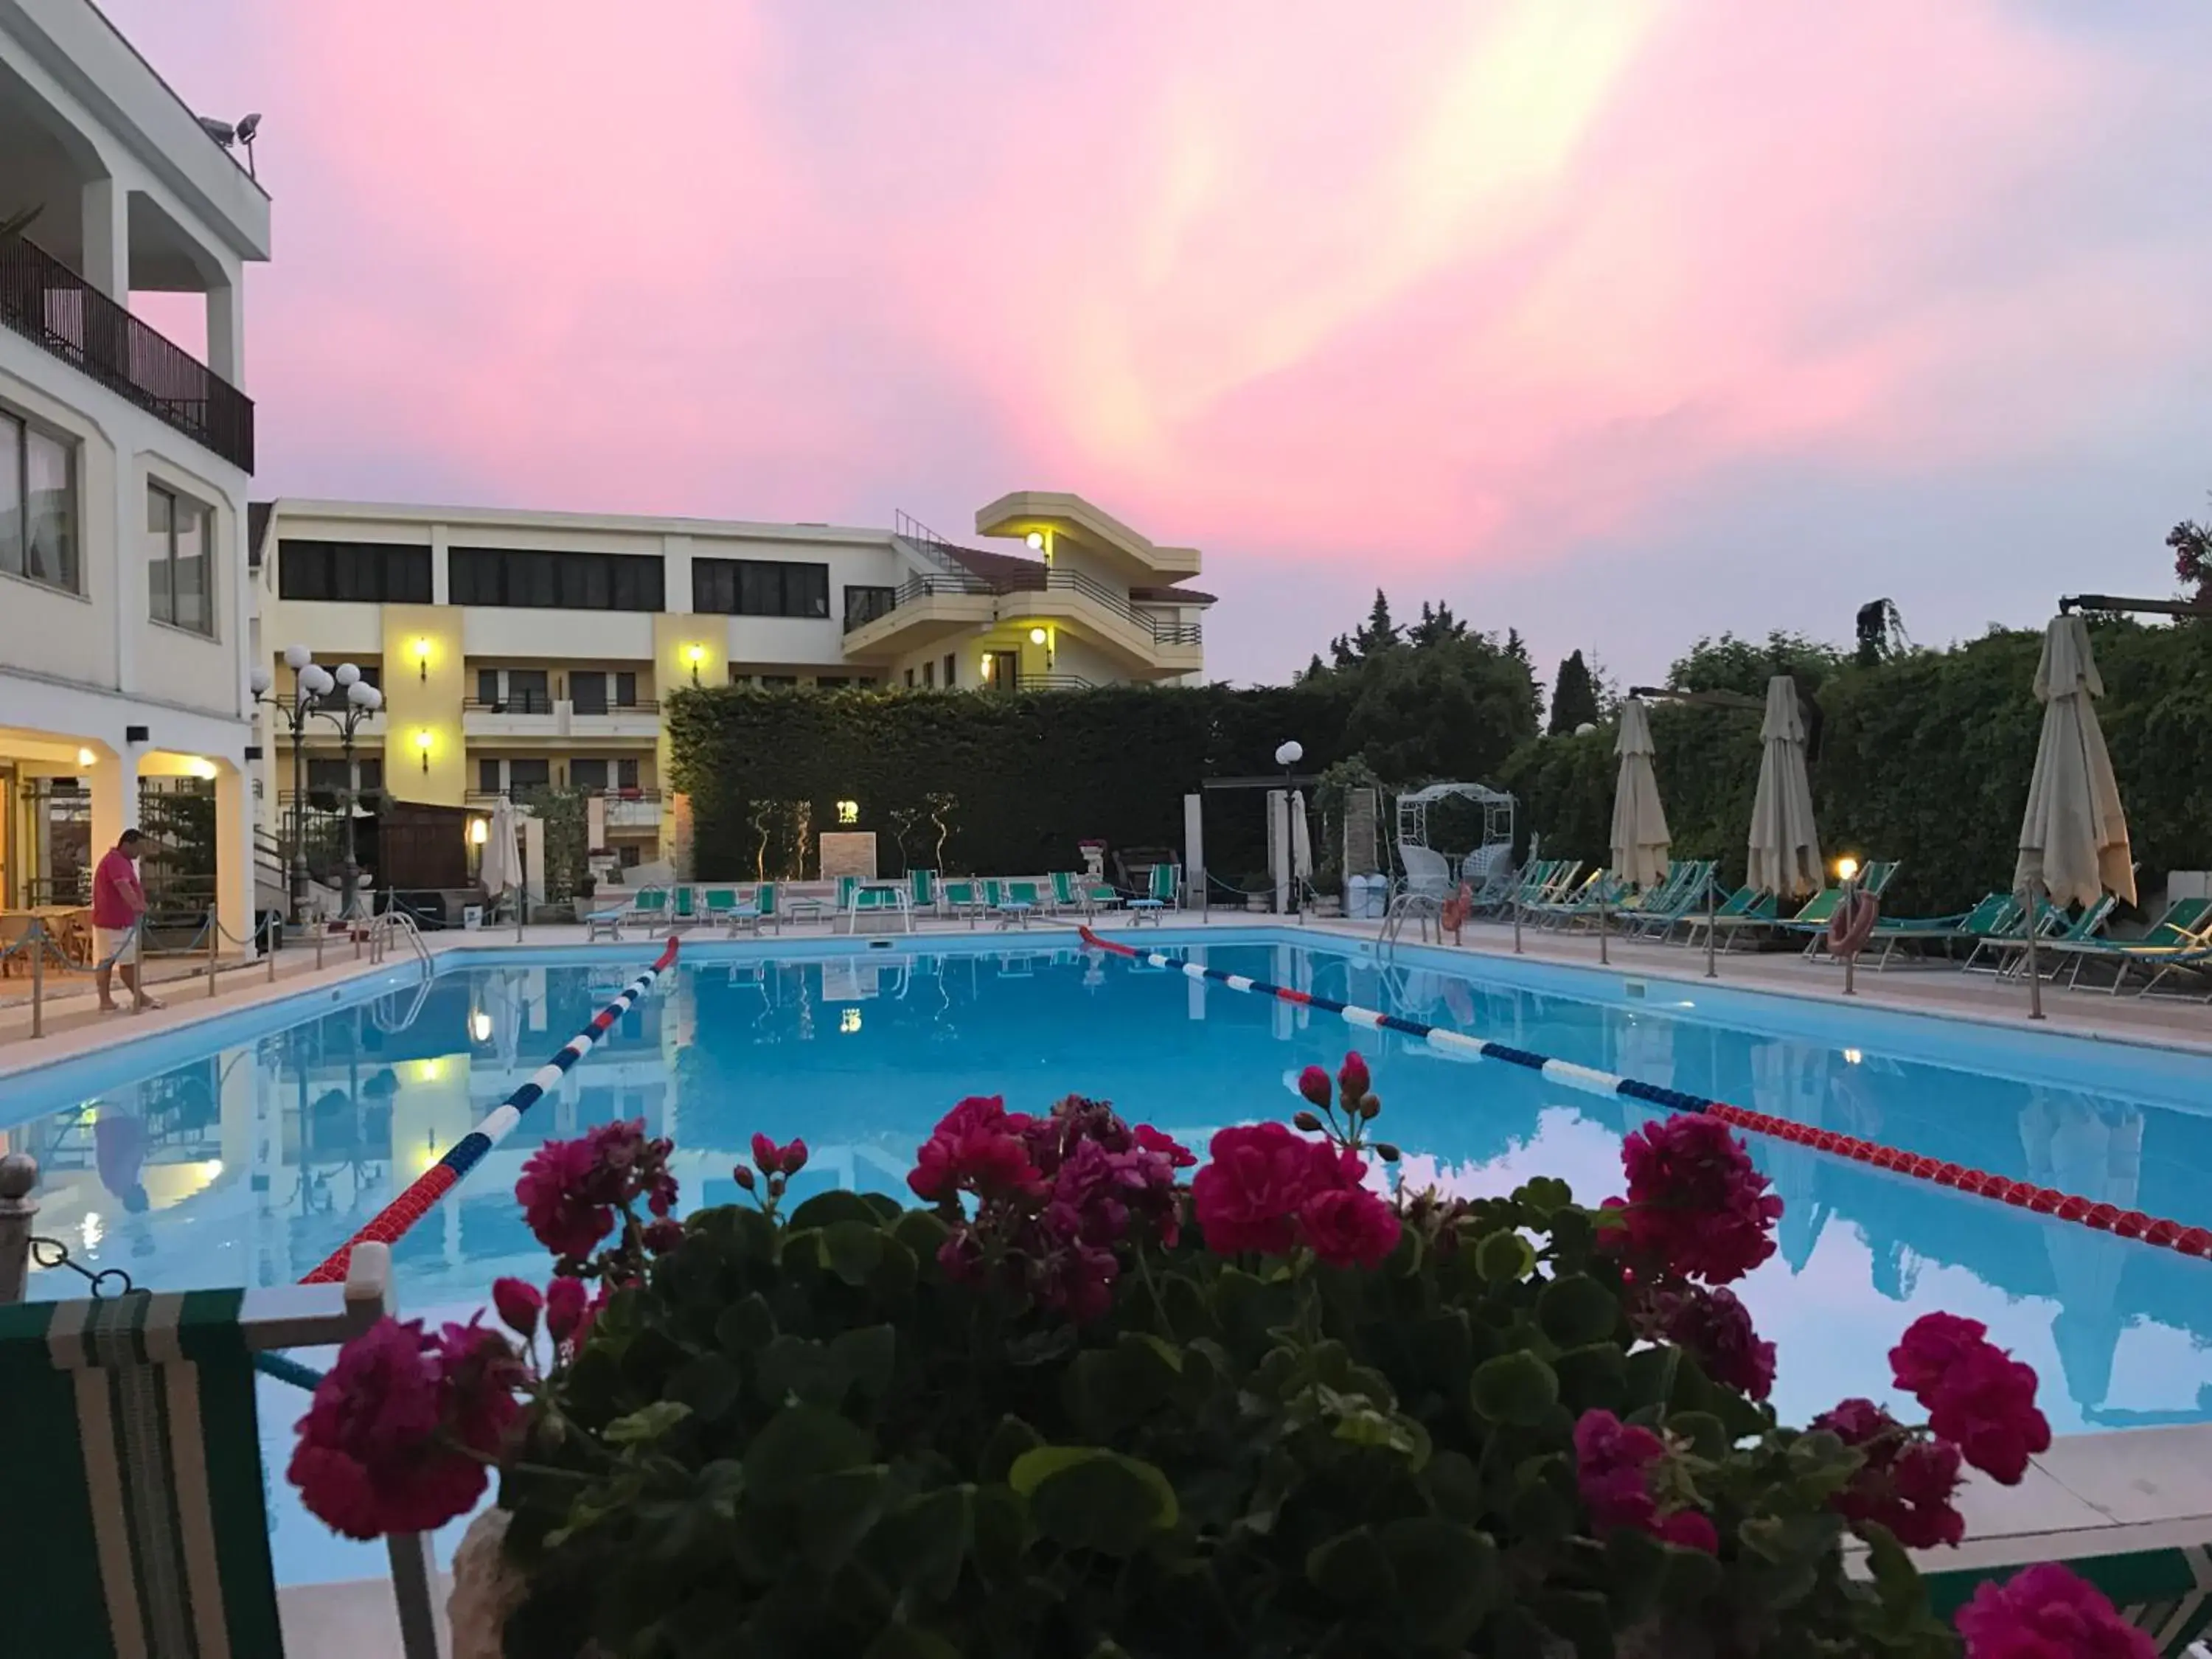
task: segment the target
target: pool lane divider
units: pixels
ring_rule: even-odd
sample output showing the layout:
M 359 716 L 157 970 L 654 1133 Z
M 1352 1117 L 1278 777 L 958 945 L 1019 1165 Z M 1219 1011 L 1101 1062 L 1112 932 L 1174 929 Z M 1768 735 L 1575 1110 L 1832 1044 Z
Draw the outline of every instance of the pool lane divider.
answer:
M 1550 1080 L 1592 1094 L 1627 1097 L 1674 1110 L 1702 1114 L 1736 1127 L 2061 1219 L 2201 1258 L 2212 1258 L 2212 1231 L 2026 1182 L 1601 1071 L 1420 1022 L 1360 1007 L 1107 939 L 1084 927 L 1080 931 L 1086 945 L 1158 968 L 1176 969 L 1190 978 L 1214 980 L 1233 988 L 1339 1015 L 1347 1024 L 1393 1030 L 1420 1038 L 1439 1051 L 1480 1056 L 1539 1072 Z
M 676 960 L 679 942 L 672 936 L 656 960 L 589 1022 L 542 1067 L 371 1219 L 343 1246 L 301 1279 L 302 1284 L 343 1283 L 355 1245 L 367 1242 L 394 1243 L 423 1216 L 520 1122 L 523 1115 L 603 1038 L 608 1030 L 651 990 L 657 980 Z

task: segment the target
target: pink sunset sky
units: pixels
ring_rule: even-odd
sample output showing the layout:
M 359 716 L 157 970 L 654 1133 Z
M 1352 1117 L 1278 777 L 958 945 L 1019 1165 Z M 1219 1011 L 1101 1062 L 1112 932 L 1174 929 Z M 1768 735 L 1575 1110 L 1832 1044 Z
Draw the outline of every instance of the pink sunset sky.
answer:
M 898 507 L 961 538 L 978 504 L 1014 488 L 1075 490 L 1158 538 L 1206 550 L 1210 672 L 1238 680 L 1283 678 L 1361 615 L 1379 581 L 1405 612 L 1440 596 L 1481 628 L 1520 627 L 1545 671 L 1579 646 L 1622 681 L 1655 677 L 1700 633 L 1788 627 L 1844 640 L 1858 603 L 1889 595 L 1923 643 L 2044 620 L 2062 591 L 2171 592 L 2166 528 L 2203 512 L 2212 478 L 2212 108 L 2201 92 L 2212 13 L 2200 0 L 1546 0 L 1039 4 L 1017 0 L 104 0 L 115 21 L 199 111 L 264 113 L 259 173 L 275 199 L 276 258 L 251 278 L 247 383 L 261 410 L 261 493 L 885 525 Z

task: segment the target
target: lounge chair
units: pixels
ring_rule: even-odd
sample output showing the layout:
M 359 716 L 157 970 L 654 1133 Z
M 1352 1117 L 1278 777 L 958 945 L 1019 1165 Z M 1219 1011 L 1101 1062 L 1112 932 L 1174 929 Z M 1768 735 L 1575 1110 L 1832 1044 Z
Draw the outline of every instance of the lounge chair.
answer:
M 1584 880 L 1576 891 L 1563 900 L 1544 906 L 1539 913 L 1539 922 L 1565 928 L 1587 920 L 1595 920 L 1602 908 L 1608 915 L 1617 909 L 1628 890 L 1626 880 L 1608 870 L 1600 869 Z
M 757 884 L 750 902 L 733 905 L 727 915 L 727 927 L 732 937 L 744 931 L 750 931 L 757 936 L 765 927 L 771 925 L 781 933 L 781 916 L 778 908 L 778 888 L 775 883 L 763 882 Z
M 1840 886 L 1816 892 L 1798 914 L 1777 925 L 1783 930 L 1809 934 L 1802 952 L 1808 958 L 1816 957 L 1826 951 L 1829 927 L 1844 893 Z M 1898 860 L 1869 862 L 1863 869 L 1855 884 L 1857 892 L 1880 900 L 1900 866 Z
M 2056 980 L 2067 957 L 2048 953 L 2091 942 L 2100 938 L 2118 902 L 2111 893 L 2100 893 L 2097 900 L 2069 921 L 2063 910 L 2055 909 L 2051 923 L 2037 936 L 2037 969 Z M 2025 938 L 2014 937 L 1999 940 L 1996 946 L 1999 954 L 1998 972 L 2001 977 L 2025 972 L 2028 957 Z M 2077 981 L 2082 954 L 2075 951 L 2071 957 L 2071 973 Z
M 1088 884 L 1076 872 L 1054 872 L 1050 877 L 1052 890 L 1052 907 L 1055 912 L 1077 911 L 1085 915 L 1094 915 L 1098 909 L 1119 907 L 1122 896 L 1109 884 Z
M 937 872 L 926 868 L 915 868 L 908 871 L 908 896 L 912 911 L 918 913 L 935 908 L 937 894 Z
M 1875 965 L 1878 970 L 1885 966 L 1900 945 L 1910 944 L 1942 944 L 1948 949 L 1954 942 L 1966 941 L 1977 949 L 1985 941 L 2016 929 L 2021 911 L 2016 896 L 2002 892 L 1990 893 L 1968 911 L 1944 916 L 1914 918 L 1879 918 L 1870 942 L 1880 942 L 1884 949 Z
M 1680 918 L 1674 925 L 1687 928 L 1689 938 L 1694 942 L 1698 930 L 1710 924 L 1726 942 L 1721 948 L 1729 950 L 1739 930 L 1772 927 L 1779 903 L 1773 893 L 1747 886 L 1737 889 L 1709 915 L 1702 910 L 1693 910 Z M 1659 937 L 1671 937 L 1672 927 Z
M 1692 910 L 1703 905 L 1716 873 L 1716 860 L 1698 860 L 1676 863 L 1680 879 L 1671 879 L 1632 906 L 1624 904 L 1620 916 L 1625 933 L 1662 937 Z
M 2020 945 L 2026 936 L 2025 914 L 2016 902 L 2004 925 L 1977 942 L 1960 965 L 1962 971 L 2001 971 L 2003 967 L 2002 953 L 2008 949 Z M 2057 934 L 2067 924 L 2064 910 L 2039 897 L 2037 902 L 2037 927 L 2039 941 Z M 1991 958 L 1984 967 L 1981 962 L 1985 950 Z
M 2100 961 L 2112 964 L 2115 972 L 2109 988 L 2116 995 L 2133 966 L 2151 969 L 2151 977 L 2143 988 L 2146 993 L 2174 970 L 2205 971 L 2205 953 L 2212 948 L 2212 898 L 2191 897 L 2173 901 L 2140 939 L 2127 940 L 2100 938 L 2051 946 L 2055 953 L 2074 958 L 2069 984 L 2077 983 L 2081 967 L 2087 962 Z
M 964 917 L 969 921 L 972 928 L 988 907 L 989 902 L 981 884 L 970 878 L 945 879 L 939 884 L 939 903 L 941 913 L 955 919 Z
M 370 1326 L 388 1309 L 390 1247 L 371 1243 L 355 1247 L 346 1285 L 22 1303 L 0 1309 L 0 1464 L 8 1469 L 8 1504 L 27 1523 L 13 1528 L 9 1565 L 17 1588 L 6 1614 L 11 1654 L 116 1659 L 125 1654 L 219 1651 L 275 1658 L 284 1651 L 270 1549 L 257 1406 L 256 1354 L 274 1349 L 337 1345 Z M 409 1534 L 387 1540 L 404 1659 L 438 1659 L 428 1538 Z
M 1033 880 L 986 880 L 985 888 L 990 912 L 995 916 L 1001 929 L 1018 925 L 1025 928 L 1040 904 L 1037 885 Z
M 1151 866 L 1147 891 L 1144 896 L 1132 898 L 1127 906 L 1132 916 L 1132 926 L 1148 920 L 1158 925 L 1163 911 L 1170 907 L 1179 908 L 1177 872 L 1173 864 L 1159 863 Z
M 738 895 L 735 888 L 707 888 L 702 894 L 703 913 L 706 921 L 715 926 L 726 926 L 738 904 Z
M 672 890 L 673 903 L 670 919 L 672 928 L 687 928 L 696 924 L 701 918 L 694 890 L 687 884 L 677 885 Z
M 1444 854 L 1427 847 L 1401 842 L 1398 845 L 1398 854 L 1406 871 L 1402 890 L 1442 902 L 1451 891 L 1449 865 Z

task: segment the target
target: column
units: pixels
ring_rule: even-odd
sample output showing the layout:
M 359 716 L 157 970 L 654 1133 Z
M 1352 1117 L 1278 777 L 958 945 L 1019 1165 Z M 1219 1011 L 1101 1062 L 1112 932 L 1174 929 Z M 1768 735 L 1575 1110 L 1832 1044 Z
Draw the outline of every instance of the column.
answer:
M 130 300 L 128 205 L 129 191 L 111 176 L 88 180 L 82 188 L 82 248 L 83 275 L 102 293 L 126 307 Z
M 219 923 L 230 937 L 223 945 L 225 955 L 240 949 L 237 940 L 252 941 L 254 866 L 252 820 L 246 776 L 240 763 L 219 759 L 215 783 L 216 830 L 216 908 Z
M 125 747 L 116 756 L 102 753 L 82 778 L 90 799 L 90 858 L 94 863 L 117 842 L 125 830 L 137 827 L 139 821 L 138 783 L 135 753 Z
M 234 388 L 244 388 L 243 349 L 244 345 L 243 282 L 211 286 L 205 295 L 207 366 Z

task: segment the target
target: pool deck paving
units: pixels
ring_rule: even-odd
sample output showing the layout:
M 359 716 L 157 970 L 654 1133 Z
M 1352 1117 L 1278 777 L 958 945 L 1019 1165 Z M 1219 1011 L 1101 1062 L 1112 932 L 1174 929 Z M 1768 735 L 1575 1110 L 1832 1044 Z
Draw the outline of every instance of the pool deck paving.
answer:
M 1924 1567 L 1954 1569 L 2212 1542 L 2212 1428 L 2191 1425 L 2061 1437 L 2014 1488 L 1972 1476 L 1960 1494 L 1969 1535 L 1960 1549 L 1921 1553 Z M 273 981 L 264 963 L 238 964 L 222 973 L 210 998 L 204 963 L 178 963 L 176 977 L 149 976 L 168 1006 L 134 1015 L 97 1013 L 87 982 L 62 981 L 46 1006 L 46 1036 L 33 1040 L 21 981 L 0 981 L 0 1075 L 93 1051 L 125 1036 L 182 1029 L 204 1018 L 348 982 L 376 969 L 366 947 L 332 939 L 318 970 L 313 950 L 295 943 L 278 953 Z M 2021 1030 L 2212 1053 L 2212 1007 L 2191 996 L 2112 996 L 2104 990 L 2045 987 L 2043 1022 L 2031 1023 L 2025 983 L 1918 962 L 1857 972 L 1855 1006 L 1984 1023 Z M 289 1648 L 334 1659 L 368 1659 L 397 1652 L 397 1626 L 387 1583 L 288 1586 L 280 1595 Z M 1736 951 L 1717 955 L 1717 982 L 1736 989 L 1845 1003 L 1841 964 L 1788 952 Z M 1603 969 L 1621 977 L 1709 985 L 1703 948 L 1609 938 Z M 1136 940 L 1157 939 L 1170 955 L 1184 942 L 1166 936 L 1198 927 L 1227 945 L 1244 932 L 1279 929 L 1286 919 L 1218 912 L 1206 919 L 1170 912 L 1160 929 L 1111 913 L 1088 920 L 1097 932 Z M 1407 960 L 1442 967 L 1463 956 L 1472 973 L 1516 954 L 1510 925 L 1481 921 L 1466 927 L 1461 942 L 1403 940 Z M 432 934 L 428 951 L 573 948 L 587 944 L 582 926 L 530 927 L 520 940 L 510 930 Z M 1593 932 L 1522 928 L 1519 954 L 1534 963 L 1601 970 L 1599 941 Z M 1333 918 L 1292 921 L 1324 948 L 1374 945 L 1377 924 Z M 1040 917 L 1026 928 L 980 931 L 986 939 L 1072 942 L 1079 917 Z M 824 921 L 792 925 L 769 939 L 787 951 L 848 937 Z M 620 943 L 598 945 L 611 958 L 644 957 L 659 933 L 641 928 Z M 976 936 L 968 923 L 926 921 L 900 942 Z M 720 941 L 720 931 L 699 927 L 684 937 Z M 382 968 L 404 967 L 404 953 L 387 956 Z

